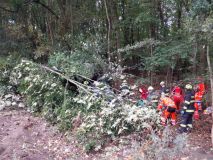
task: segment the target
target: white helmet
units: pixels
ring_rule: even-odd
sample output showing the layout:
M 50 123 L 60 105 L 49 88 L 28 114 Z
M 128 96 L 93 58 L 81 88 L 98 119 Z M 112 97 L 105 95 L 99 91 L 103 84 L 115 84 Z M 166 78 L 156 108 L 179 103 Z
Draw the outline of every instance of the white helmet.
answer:
M 123 83 L 127 83 L 127 80 L 123 80 L 122 84 Z
M 161 87 L 163 85 L 165 85 L 165 83 L 166 82 L 162 81 L 160 83 Z
M 155 89 L 151 86 L 149 86 L 148 89 L 148 91 L 153 91 Z
M 185 87 L 186 89 L 191 90 L 193 88 L 191 84 L 187 84 Z

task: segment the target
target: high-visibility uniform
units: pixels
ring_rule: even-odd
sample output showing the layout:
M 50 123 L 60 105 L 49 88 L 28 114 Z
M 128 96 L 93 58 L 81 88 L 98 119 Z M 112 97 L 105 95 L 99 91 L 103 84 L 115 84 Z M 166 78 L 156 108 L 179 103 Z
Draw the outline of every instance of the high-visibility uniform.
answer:
M 176 106 L 177 106 L 177 110 L 180 110 L 180 105 L 183 100 L 182 89 L 180 87 L 176 86 L 175 86 L 172 91 L 172 95 L 174 95 L 172 97 L 174 101 Z
M 161 121 L 162 125 L 166 126 L 168 118 L 171 118 L 172 125 L 175 125 L 176 123 L 176 106 L 174 102 L 171 98 L 167 97 L 163 97 L 160 99 L 160 103 L 158 105 L 158 110 L 164 109 L 163 112 L 162 116 L 161 117 Z
M 202 83 L 198 84 L 198 86 L 197 90 L 198 90 L 195 94 L 195 107 L 196 111 L 201 110 L 202 110 L 201 106 L 201 102 L 204 94 L 205 92 L 205 87 L 204 83 Z
M 199 91 L 195 93 L 195 105 L 194 103 L 195 109 L 196 111 L 201 110 L 202 110 L 201 104 L 203 96 L 202 92 Z
M 194 105 L 195 109 L 194 118 L 195 120 L 199 119 L 199 112 L 197 111 L 202 110 L 202 99 L 205 92 L 205 87 L 204 83 L 202 83 L 198 84 L 198 86 L 197 90 L 198 90 L 195 94 L 195 101 Z
M 192 127 L 192 120 L 195 109 L 194 106 L 194 92 L 189 90 L 185 93 L 184 102 L 183 110 L 184 112 L 182 118 L 181 125 L 180 123 L 181 130 L 182 132 L 186 132 L 188 130 L 186 129 L 191 129 Z
M 205 93 L 205 84 L 203 83 L 199 83 L 198 86 L 199 91 L 203 94 Z

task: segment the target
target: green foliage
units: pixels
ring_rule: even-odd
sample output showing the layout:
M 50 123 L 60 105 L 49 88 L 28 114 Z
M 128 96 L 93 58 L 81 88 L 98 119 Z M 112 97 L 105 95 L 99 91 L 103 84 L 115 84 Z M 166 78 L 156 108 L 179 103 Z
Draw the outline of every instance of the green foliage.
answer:
M 5 88 L 8 84 L 9 86 L 9 81 L 11 72 L 14 66 L 15 68 L 16 64 L 18 64 L 20 60 L 20 56 L 17 54 L 13 54 L 9 56 L 1 56 L 0 59 L 0 85 L 2 86 L 6 86 L 2 88 Z
M 88 152 L 94 149 L 95 148 L 96 142 L 92 140 L 88 142 L 85 146 L 85 151 Z
M 90 0 L 86 2 L 80 1 L 38 1 L 30 1 L 26 3 L 22 0 L 12 0 L 0 4 L 5 8 L 14 10 L 19 9 L 17 14 L 1 12 L 2 24 L 2 33 L 6 32 L 8 34 L 2 34 L 3 40 L 0 47 L 4 48 L 3 54 L 6 54 L 14 52 L 18 52 L 22 57 L 37 58 L 37 62 L 47 62 L 50 55 L 50 64 L 62 69 L 69 75 L 75 72 L 89 77 L 96 72 L 100 72 L 103 68 L 104 61 L 108 58 L 126 66 L 137 63 L 145 65 L 143 70 L 155 72 L 165 72 L 167 68 L 172 68 L 175 72 L 179 70 L 178 66 L 179 59 L 187 61 L 185 68 L 190 67 L 192 63 L 192 58 L 194 43 L 202 44 L 207 43 L 211 44 L 212 36 L 212 3 L 208 0 L 192 0 L 194 1 L 178 0 L 153 1 L 143 0 L 115 1 L 109 0 L 106 7 L 101 1 Z M 144 42 L 151 38 L 158 42 L 162 43 L 156 47 L 153 43 L 152 50 L 149 44 L 144 47 L 140 45 L 140 42 Z M 108 45 L 113 56 L 106 52 Z M 107 19 L 107 15 L 110 20 L 110 29 Z M 52 56 L 50 53 L 55 51 L 57 53 Z M 45 4 L 50 9 L 44 8 Z M 119 54 L 124 51 L 126 54 Z M 96 71 L 97 67 L 101 69 Z M 107 9 L 108 15 L 105 14 Z
M 10 78 L 11 83 L 18 86 L 20 93 L 25 96 L 29 112 L 39 113 L 52 123 L 58 124 L 61 131 L 65 131 L 71 128 L 76 129 L 79 142 L 85 146 L 85 150 L 89 151 L 92 149 L 99 150 L 106 142 L 106 141 L 118 136 L 135 132 L 142 132 L 149 131 L 153 129 L 160 129 L 160 117 L 155 109 L 147 108 L 139 108 L 130 102 L 125 100 L 118 96 L 114 95 L 109 99 L 108 95 L 104 92 L 108 86 L 97 84 L 99 89 L 98 96 L 96 92 L 89 94 L 86 94 L 79 90 L 80 94 L 76 96 L 62 86 L 59 78 L 55 75 L 47 72 L 38 65 L 29 61 L 22 60 L 22 62 L 14 68 Z
M 7 61 L 7 57 L 1 56 L 0 59 L 0 95 L 1 93 L 0 97 L 1 96 L 6 93 L 7 89 L 7 87 L 9 79 L 9 70 L 8 65 L 10 64 L 6 63 L 9 61 Z
M 145 67 L 144 69 L 150 71 L 154 71 L 152 70 L 159 71 L 163 70 L 163 68 L 165 68 L 169 67 L 173 69 L 177 66 L 178 60 L 183 59 L 181 60 L 186 60 L 190 62 L 189 59 L 191 51 L 191 43 L 184 41 L 172 41 L 172 42 L 159 45 L 158 45 L 154 51 L 154 52 L 153 56 L 147 57 L 145 57 L 142 61 Z
M 96 56 L 96 55 L 81 51 L 76 51 L 69 54 L 63 53 L 55 53 L 49 57 L 49 63 L 51 66 L 55 66 L 60 69 L 63 69 L 63 73 L 64 72 L 69 76 L 77 75 L 79 74 L 87 77 L 92 78 L 95 73 L 99 73 L 103 71 L 104 67 L 104 62 L 100 57 Z
M 192 4 L 192 7 L 191 12 L 192 16 L 196 16 L 200 14 L 206 14 L 211 8 L 211 7 L 210 3 L 206 0 L 194 0 Z
M 29 111 L 33 113 L 40 113 L 48 120 L 53 123 L 58 123 L 60 130 L 65 131 L 74 126 L 72 120 L 80 113 L 85 115 L 91 112 L 95 113 L 100 107 L 99 101 L 93 99 L 89 96 L 81 96 L 76 99 L 75 94 L 71 91 L 64 88 L 59 77 L 53 74 L 47 72 L 38 65 L 29 61 L 22 60 L 22 62 L 16 66 L 13 70 L 10 77 L 10 81 L 13 85 L 17 85 L 20 93 L 26 97 L 26 101 L 27 105 Z M 89 99 L 90 101 L 86 103 Z
M 49 112 L 53 113 L 53 109 L 59 107 L 63 100 L 63 94 L 64 90 L 58 78 L 53 75 L 49 74 L 47 74 L 40 69 L 34 64 L 30 62 L 26 61 L 22 61 L 22 63 L 21 63 L 14 68 L 13 73 L 12 73 L 10 78 L 12 83 L 19 86 L 18 89 L 19 90 L 21 94 L 29 96 L 27 98 L 27 106 L 29 106 L 29 110 L 32 112 L 39 112 L 43 110 L 45 111 L 44 113 L 46 116 Z M 53 120 L 53 117 L 48 117 L 52 120 Z
M 48 73 L 43 70 L 38 66 L 32 62 L 23 60 L 20 64 L 15 67 L 11 75 L 10 80 L 11 83 L 18 86 L 19 92 L 26 97 L 26 101 L 27 105 L 29 111 L 33 113 L 40 113 L 48 120 L 53 123 L 57 123 L 61 126 L 61 130 L 66 130 L 70 128 L 72 119 L 76 114 L 75 109 L 72 113 L 72 115 L 67 114 L 70 109 L 74 108 L 75 104 L 72 100 L 72 92 L 66 90 L 62 85 L 60 79 L 55 75 Z
M 104 93 L 98 98 L 94 94 L 88 95 L 82 92 L 77 96 L 62 86 L 61 80 L 58 76 L 46 72 L 33 63 L 24 61 L 15 68 L 11 74 L 11 70 L 21 57 L 26 57 L 30 59 L 39 58 L 35 60 L 40 63 L 48 62 L 48 65 L 56 67 L 72 79 L 77 75 L 81 75 L 90 78 L 105 71 L 106 66 L 106 59 L 110 58 L 125 66 L 132 64 L 140 67 L 134 67 L 146 72 L 152 76 L 156 73 L 164 73 L 170 69 L 176 73 L 183 70 L 189 70 L 189 68 L 203 65 L 205 69 L 205 61 L 200 62 L 202 58 L 205 59 L 205 51 L 202 47 L 208 45 L 212 51 L 212 42 L 213 36 L 212 27 L 213 21 L 212 2 L 209 0 L 195 0 L 191 1 L 183 0 L 168 0 L 162 1 L 150 0 L 138 0 L 120 1 L 108 0 L 106 5 L 101 1 L 90 0 L 86 1 L 48 1 L 44 0 L 36 1 L 11 0 L 9 1 L 0 2 L 1 6 L 6 9 L 17 10 L 17 14 L 6 12 L 1 8 L 0 13 L 1 22 L 0 47 L 3 55 L 11 55 L 16 54 L 15 58 L 5 61 L 6 58 L 0 59 L 0 82 L 4 84 L 8 84 L 10 75 L 13 84 L 18 86 L 18 90 L 25 96 L 29 111 L 39 113 L 49 120 L 54 123 L 60 124 L 60 129 L 64 131 L 70 128 L 74 128 L 79 125 L 78 133 L 82 143 L 86 144 L 86 150 L 97 149 L 105 143 L 104 137 L 110 138 L 135 132 L 140 132 L 158 125 L 159 118 L 154 110 L 147 110 L 147 108 L 139 109 L 130 103 L 122 102 L 118 105 L 118 96 L 114 94 L 108 97 Z M 191 74 L 184 75 L 181 73 L 187 81 L 191 80 Z M 113 104 L 106 102 L 114 96 L 116 99 Z M 83 85 L 89 93 L 93 91 L 89 86 Z M 84 123 L 76 125 L 77 118 Z M 142 79 L 145 84 L 148 84 L 147 77 Z M 123 70 L 122 68 L 118 74 L 117 70 L 115 74 L 117 76 L 121 74 Z M 112 54 L 106 52 L 108 46 Z M 197 47 L 197 52 L 193 49 Z M 1 90 L 6 90 L 3 86 Z M 166 77 L 168 80 L 173 78 Z M 184 66 L 180 65 L 184 62 Z
M 101 111 L 96 114 L 91 114 L 86 117 L 84 121 L 81 125 L 78 130 L 78 134 L 79 140 L 83 145 L 87 144 L 88 140 L 95 140 L 96 142 L 96 150 L 105 143 L 105 141 L 104 137 L 113 138 L 121 135 L 128 134 L 135 132 L 144 132 L 149 131 L 155 128 L 156 129 L 160 129 L 160 117 L 157 113 L 155 109 L 147 108 L 138 108 L 138 107 L 131 104 L 122 103 L 115 106 L 109 106 L 105 104 L 102 103 Z
M 154 23 L 158 24 L 156 23 L 159 22 L 159 21 L 156 16 L 155 13 L 155 6 L 153 5 L 155 5 L 151 0 L 150 2 L 144 1 L 144 2 L 142 1 L 139 6 L 141 10 L 140 11 L 140 12 L 136 18 L 136 23 L 147 23 L 148 21 L 148 24 Z

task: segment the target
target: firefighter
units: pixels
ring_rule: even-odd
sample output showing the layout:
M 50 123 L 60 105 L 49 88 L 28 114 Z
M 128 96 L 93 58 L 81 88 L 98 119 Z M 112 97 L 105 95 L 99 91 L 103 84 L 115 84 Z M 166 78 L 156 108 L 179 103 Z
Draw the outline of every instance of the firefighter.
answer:
M 195 91 L 196 89 L 195 96 L 195 101 L 194 106 L 195 108 L 194 119 L 197 120 L 199 119 L 199 111 L 203 110 L 202 109 L 202 100 L 203 96 L 205 93 L 205 87 L 204 83 L 201 82 L 196 86 Z
M 182 111 L 183 112 L 182 114 L 182 118 L 179 131 L 180 131 L 180 133 L 186 132 L 191 130 L 192 128 L 192 121 L 195 108 L 194 105 L 194 92 L 191 84 L 187 84 L 185 87 L 186 93 L 185 91 L 184 104 Z
M 181 111 L 180 110 L 180 104 L 182 103 L 183 99 L 183 94 L 182 90 L 179 86 L 179 84 L 178 86 L 175 82 L 174 84 L 174 88 L 172 90 L 172 99 L 174 100 L 175 104 L 177 107 L 177 112 Z
M 163 110 L 163 112 L 161 118 L 161 122 L 163 126 L 166 126 L 168 122 L 167 122 L 170 117 L 171 119 L 171 121 L 172 125 L 176 125 L 176 106 L 174 102 L 169 96 L 170 96 L 169 94 L 170 90 L 168 89 L 169 88 L 165 89 L 164 95 L 166 96 L 162 97 L 161 98 L 157 108 L 159 111 Z

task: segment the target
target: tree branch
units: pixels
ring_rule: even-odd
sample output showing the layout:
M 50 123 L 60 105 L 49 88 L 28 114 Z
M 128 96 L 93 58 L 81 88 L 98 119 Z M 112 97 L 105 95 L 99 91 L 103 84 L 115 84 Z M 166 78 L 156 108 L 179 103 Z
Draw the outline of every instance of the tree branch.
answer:
M 46 9 L 51 13 L 58 19 L 59 19 L 59 17 L 50 7 L 45 4 L 40 2 L 40 0 L 32 0 L 33 3 L 36 3 L 40 5 Z
M 39 1 L 41 0 L 26 0 L 24 4 L 25 5 L 29 5 L 29 3 L 35 3 L 40 5 L 46 9 L 51 13 L 58 19 L 59 17 L 50 7 L 45 4 L 41 2 Z M 14 10 L 8 9 L 0 6 L 0 10 L 1 9 L 5 11 L 13 13 L 17 13 L 19 11 L 19 7 L 18 6 L 16 10 Z
M 13 13 L 17 13 L 19 9 L 18 7 L 16 10 L 11 10 L 0 6 L 0 10 L 1 9 L 5 11 Z

